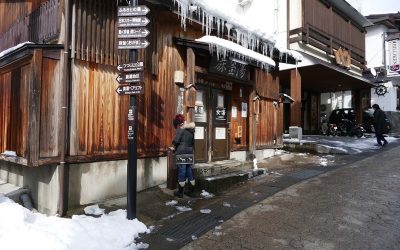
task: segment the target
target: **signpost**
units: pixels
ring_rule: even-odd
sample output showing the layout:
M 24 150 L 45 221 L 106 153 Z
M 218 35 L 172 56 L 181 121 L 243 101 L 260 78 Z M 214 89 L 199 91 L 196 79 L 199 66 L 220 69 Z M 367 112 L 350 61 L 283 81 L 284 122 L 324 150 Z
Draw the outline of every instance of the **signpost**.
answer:
M 118 33 L 118 38 L 143 38 L 147 37 L 150 33 L 146 28 L 119 28 Z
M 139 61 L 137 62 L 129 63 L 125 64 L 121 64 L 117 66 L 118 71 L 124 73 L 122 72 L 126 72 L 143 71 L 144 69 L 144 63 L 143 61 Z
M 118 6 L 118 49 L 130 49 L 129 58 L 130 62 L 125 64 L 120 64 L 117 68 L 120 73 L 116 79 L 120 83 L 128 84 L 133 83 L 142 83 L 144 78 L 143 76 L 144 64 L 142 61 L 137 61 L 137 49 L 142 49 L 147 47 L 150 43 L 145 38 L 150 33 L 145 27 L 150 21 L 145 15 L 151 10 L 146 6 L 138 6 L 138 0 L 129 0 L 129 6 Z M 118 95 L 130 95 L 128 114 L 128 129 L 127 133 L 128 147 L 127 182 L 127 219 L 131 220 L 136 218 L 136 205 L 137 171 L 137 138 L 138 116 L 136 95 L 144 93 L 144 84 L 139 84 L 135 85 L 120 85 L 116 90 Z
M 141 17 L 119 17 L 118 20 L 118 27 L 141 27 L 145 26 L 150 22 L 148 18 L 140 16 Z
M 118 49 L 142 49 L 147 47 L 150 43 L 145 39 L 128 39 L 124 40 L 119 40 L 118 43 Z
M 121 84 L 128 83 L 138 83 L 143 82 L 143 72 L 133 72 L 135 73 L 123 74 L 119 74 L 117 78 L 116 77 L 117 82 Z
M 143 94 L 144 92 L 144 86 L 142 85 L 120 85 L 116 90 L 116 92 L 120 95 L 134 95 Z M 129 141 L 129 138 L 128 139 Z

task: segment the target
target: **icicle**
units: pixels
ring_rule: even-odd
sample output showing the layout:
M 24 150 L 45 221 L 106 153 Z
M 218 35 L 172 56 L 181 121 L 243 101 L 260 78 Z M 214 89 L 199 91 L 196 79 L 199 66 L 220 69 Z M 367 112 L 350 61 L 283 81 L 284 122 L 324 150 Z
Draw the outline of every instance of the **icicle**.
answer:
M 230 34 L 230 32 L 233 26 L 231 25 L 233 24 L 227 23 L 225 25 L 227 29 L 228 36 L 228 40 L 229 40 Z

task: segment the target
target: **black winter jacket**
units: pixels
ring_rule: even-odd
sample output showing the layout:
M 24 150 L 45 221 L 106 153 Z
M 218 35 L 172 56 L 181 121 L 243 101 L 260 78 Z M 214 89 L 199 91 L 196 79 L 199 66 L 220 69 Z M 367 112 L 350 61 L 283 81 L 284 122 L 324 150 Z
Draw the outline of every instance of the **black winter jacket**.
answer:
M 382 134 L 386 132 L 386 117 L 384 113 L 381 109 L 376 109 L 374 112 L 374 123 L 375 133 L 378 134 Z
M 174 145 L 175 149 L 175 155 L 190 154 L 194 154 L 194 126 L 193 124 L 189 124 L 184 127 L 185 128 L 180 128 L 178 129 L 175 137 L 172 143 Z

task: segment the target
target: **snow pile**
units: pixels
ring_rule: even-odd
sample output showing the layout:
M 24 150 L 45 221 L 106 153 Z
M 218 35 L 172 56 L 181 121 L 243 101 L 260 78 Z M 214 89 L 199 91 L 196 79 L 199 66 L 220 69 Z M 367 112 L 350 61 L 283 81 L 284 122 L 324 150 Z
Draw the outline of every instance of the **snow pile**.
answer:
M 191 211 L 192 209 L 192 208 L 185 206 L 176 206 L 175 208 L 180 212 L 182 212 Z
M 52 216 L 48 217 L 42 214 L 32 212 L 0 194 L 0 249 L 38 249 L 43 250 L 66 249 L 70 250 L 79 249 L 91 250 L 126 249 L 134 249 L 140 247 L 145 247 L 145 244 L 136 245 L 135 240 L 138 236 L 138 234 L 147 232 L 147 227 L 141 222 L 136 219 L 132 220 L 126 220 L 126 210 L 118 210 L 102 216 L 98 218 L 82 215 L 78 216 L 74 216 L 70 219 Z
M 98 204 L 96 204 L 94 205 L 85 207 L 84 210 L 85 214 L 90 215 L 100 215 L 104 214 L 105 209 L 103 209 L 99 208 Z
M 228 56 L 232 56 L 237 57 L 241 59 L 248 60 L 254 60 L 258 62 L 260 67 L 265 69 L 269 66 L 275 66 L 275 62 L 270 58 L 261 54 L 246 48 L 236 43 L 223 39 L 213 36 L 205 36 L 199 39 L 196 39 L 196 41 L 205 43 L 209 44 L 210 52 L 216 52 L 218 58 L 227 58 Z
M 200 213 L 207 214 L 211 213 L 211 210 L 209 209 L 202 209 L 201 208 Z

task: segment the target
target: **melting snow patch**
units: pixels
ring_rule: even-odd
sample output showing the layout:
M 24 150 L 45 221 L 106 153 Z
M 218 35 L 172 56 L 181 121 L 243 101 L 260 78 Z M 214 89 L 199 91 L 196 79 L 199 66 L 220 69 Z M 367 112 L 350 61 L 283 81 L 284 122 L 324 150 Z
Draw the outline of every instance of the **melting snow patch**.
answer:
M 191 239 L 192 237 L 192 240 L 197 240 L 198 238 L 194 235 L 192 235 Z
M 206 192 L 208 191 L 202 190 L 202 193 L 200 195 L 204 198 L 210 198 L 214 197 L 214 195 L 210 193 Z
M 192 208 L 184 206 L 176 206 L 175 208 L 180 212 L 182 212 L 191 211 L 192 209 Z
M 84 210 L 85 214 L 90 215 L 100 215 L 104 214 L 105 209 L 103 209 L 99 208 L 98 204 L 96 204 L 94 205 L 85 207 Z
M 223 206 L 226 207 L 231 207 L 231 204 L 227 203 L 228 202 L 223 202 Z
M 224 234 L 220 231 L 214 231 L 213 234 L 217 236 L 221 236 Z
M 222 226 L 217 226 L 216 225 L 215 230 L 222 230 Z
M 320 158 L 320 165 L 326 167 L 328 164 L 328 160 L 324 158 Z
M 176 241 L 174 239 L 170 238 L 166 238 L 167 241 L 171 242 Z
M 208 214 L 212 212 L 211 211 L 210 209 L 201 209 L 200 212 L 204 214 Z
M 223 220 L 218 220 L 219 223 L 223 223 L 225 221 Z
M 149 244 L 141 242 L 136 245 L 137 249 L 147 249 L 149 246 Z
M 176 200 L 172 200 L 167 202 L 164 204 L 167 206 L 175 206 L 178 202 Z

